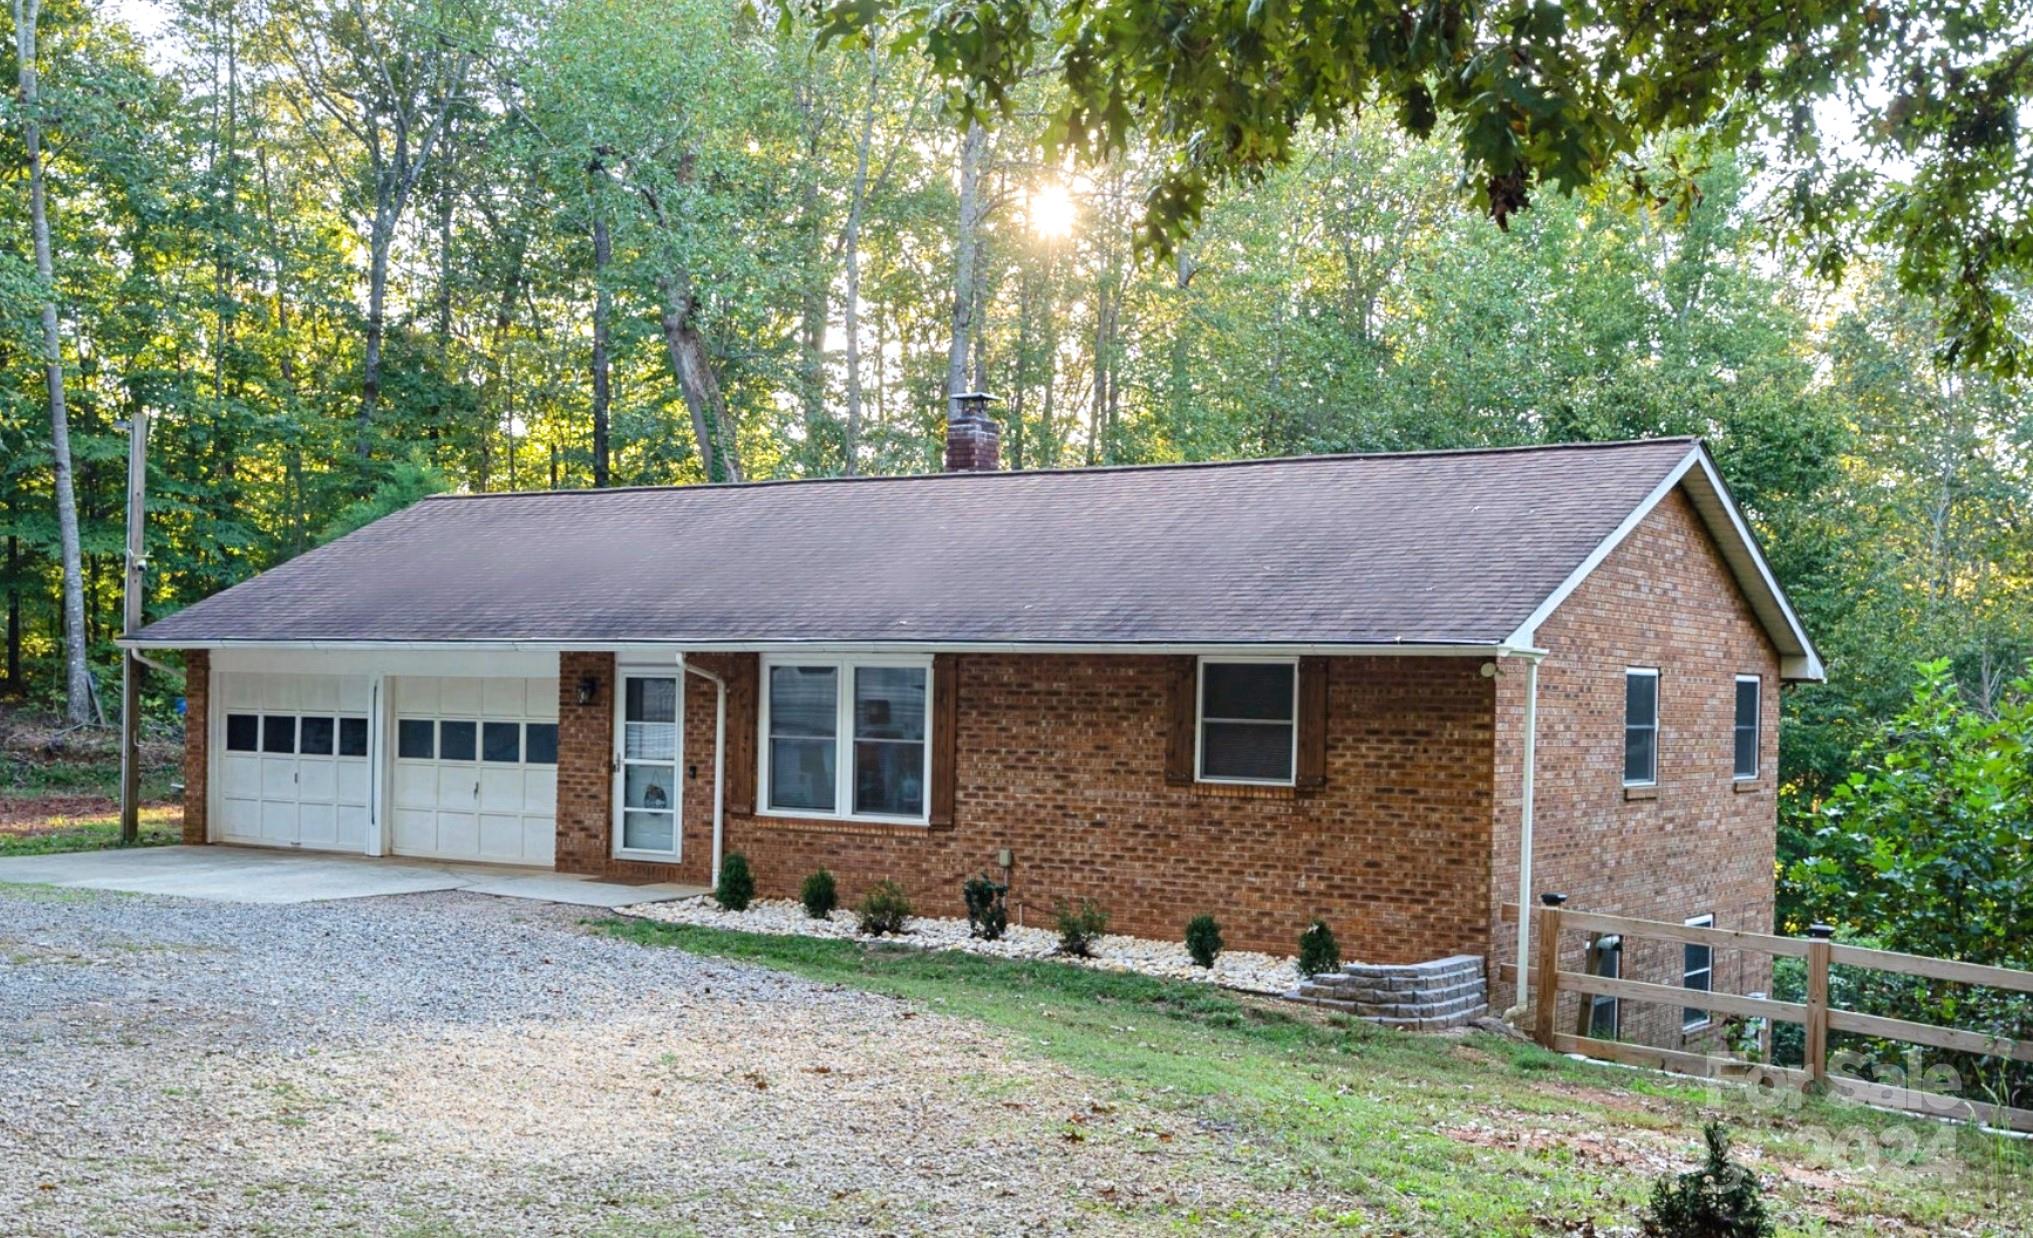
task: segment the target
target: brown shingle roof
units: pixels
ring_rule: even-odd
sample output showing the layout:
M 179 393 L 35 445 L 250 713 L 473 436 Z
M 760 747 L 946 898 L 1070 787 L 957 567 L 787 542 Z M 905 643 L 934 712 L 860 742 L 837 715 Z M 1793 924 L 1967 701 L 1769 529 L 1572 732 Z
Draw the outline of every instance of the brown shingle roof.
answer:
M 157 622 L 137 635 L 147 644 L 292 641 L 793 642 L 1357 644 L 1361 643 L 1500 643 L 1696 449 L 1690 439 L 1493 451 L 1322 457 L 1217 464 L 442 497 L 426 500 Z

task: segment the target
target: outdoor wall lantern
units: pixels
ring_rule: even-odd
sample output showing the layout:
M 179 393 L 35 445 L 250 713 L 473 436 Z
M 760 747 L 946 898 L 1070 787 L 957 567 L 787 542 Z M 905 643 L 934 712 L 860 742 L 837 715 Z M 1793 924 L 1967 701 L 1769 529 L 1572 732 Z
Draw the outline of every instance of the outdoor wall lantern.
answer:
M 580 677 L 577 687 L 577 703 L 582 706 L 592 705 L 597 699 L 599 683 L 599 679 L 595 676 L 589 676 Z

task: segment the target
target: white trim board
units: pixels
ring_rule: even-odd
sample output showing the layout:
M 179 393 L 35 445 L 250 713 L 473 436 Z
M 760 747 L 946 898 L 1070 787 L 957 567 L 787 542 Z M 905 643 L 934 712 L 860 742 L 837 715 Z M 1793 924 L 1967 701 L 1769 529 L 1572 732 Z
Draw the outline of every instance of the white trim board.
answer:
M 1782 680 L 1819 682 L 1825 679 L 1825 669 L 1811 641 L 1776 580 L 1753 535 L 1703 446 L 1695 443 L 1684 458 L 1503 642 L 1504 647 L 1536 648 L 1539 627 L 1675 489 L 1685 484 L 1692 502 L 1780 654 L 1780 673 Z

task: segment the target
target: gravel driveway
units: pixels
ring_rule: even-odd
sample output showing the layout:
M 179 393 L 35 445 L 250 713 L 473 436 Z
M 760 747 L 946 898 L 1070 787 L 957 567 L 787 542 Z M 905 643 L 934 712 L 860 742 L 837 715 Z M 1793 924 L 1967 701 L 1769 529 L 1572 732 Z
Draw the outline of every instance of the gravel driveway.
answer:
M 1018 1053 L 978 1024 L 744 965 L 633 945 L 583 931 L 580 910 L 454 892 L 291 906 L 248 906 L 0 885 L 0 1231 L 17 1232 L 704 1233 L 1114 1233 L 1172 1229 L 1189 1216 L 1249 1217 L 1242 1229 L 1304 1227 L 1311 1206 L 1218 1123 L 1124 1099 L 1108 1086 Z M 1066 1137 L 1074 1113 L 1085 1139 Z

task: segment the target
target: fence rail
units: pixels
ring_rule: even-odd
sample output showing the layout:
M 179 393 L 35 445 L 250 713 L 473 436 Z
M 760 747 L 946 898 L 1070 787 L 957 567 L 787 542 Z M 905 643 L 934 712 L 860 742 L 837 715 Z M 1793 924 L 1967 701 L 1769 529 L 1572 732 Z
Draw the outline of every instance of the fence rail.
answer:
M 1835 964 L 2033 994 L 2033 972 L 1836 944 L 1825 933 L 1804 939 L 1568 909 L 1551 900 L 1532 910 L 1534 957 L 1519 988 L 1520 1000 L 1529 988 L 1535 1039 L 1549 1049 L 1632 1065 L 1759 1083 L 1812 1087 L 1881 1107 L 1982 1121 L 1995 1126 L 2033 1133 L 2033 1110 L 1998 1105 L 1829 1072 L 1829 1033 L 1842 1032 L 2015 1061 L 2033 1062 L 2033 1041 L 1864 1013 L 1830 1005 L 1829 970 Z M 1567 931 L 1682 943 L 1805 959 L 1807 967 L 1807 1000 L 1799 1002 L 1715 992 L 1561 969 L 1560 934 Z M 1750 1019 L 1801 1024 L 1805 1030 L 1805 1067 L 1783 1067 L 1683 1049 L 1656 1048 L 1558 1031 L 1555 1025 L 1560 993 L 1657 1003 Z M 1518 983 L 1518 968 L 1508 963 L 1499 969 L 1499 979 Z M 1515 923 L 1517 905 L 1504 904 L 1503 919 Z

